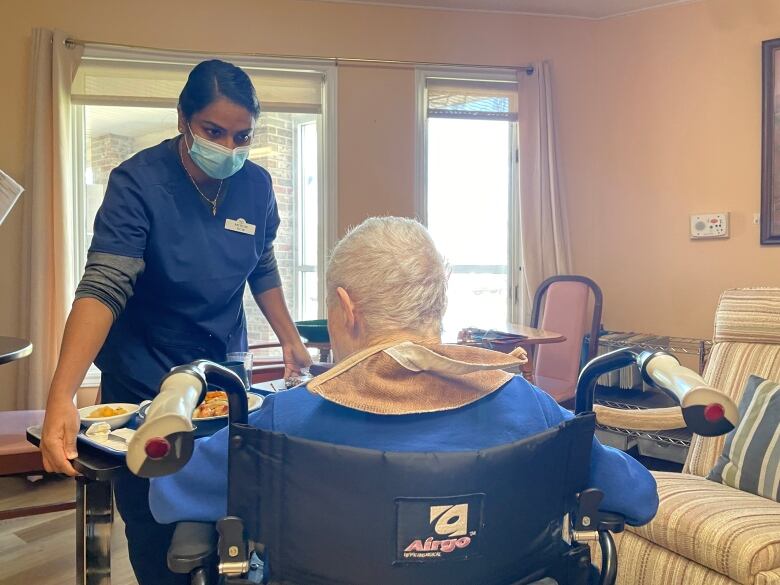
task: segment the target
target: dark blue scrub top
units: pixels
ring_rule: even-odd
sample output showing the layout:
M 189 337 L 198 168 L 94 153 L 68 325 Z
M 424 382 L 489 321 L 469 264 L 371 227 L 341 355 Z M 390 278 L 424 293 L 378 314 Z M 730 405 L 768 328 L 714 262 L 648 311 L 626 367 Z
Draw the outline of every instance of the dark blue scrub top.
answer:
M 227 352 L 245 351 L 247 346 L 246 323 L 242 300 L 246 282 L 255 294 L 280 285 L 272 246 L 280 221 L 270 176 L 266 170 L 248 160 L 240 171 L 226 181 L 227 192 L 221 196 L 216 215 L 196 191 L 179 158 L 177 139 L 172 139 L 142 151 L 120 165 L 111 173 L 104 200 L 96 218 L 90 252 L 99 252 L 144 259 L 145 267 L 123 312 L 114 323 L 95 363 L 102 372 L 137 382 L 150 395 L 156 394 L 160 380 L 171 367 L 202 358 L 223 361 Z M 225 229 L 226 219 L 240 219 L 257 227 L 253 236 Z

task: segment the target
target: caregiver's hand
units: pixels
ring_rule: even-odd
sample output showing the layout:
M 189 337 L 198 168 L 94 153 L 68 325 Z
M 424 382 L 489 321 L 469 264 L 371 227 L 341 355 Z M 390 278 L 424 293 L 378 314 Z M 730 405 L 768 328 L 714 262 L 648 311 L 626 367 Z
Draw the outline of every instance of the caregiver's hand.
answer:
M 52 381 L 48 399 L 41 443 L 45 471 L 64 473 L 71 476 L 79 475 L 69 461 L 77 457 L 76 438 L 80 424 L 79 416 L 73 401 L 74 396 L 107 336 L 114 318 L 110 309 L 100 300 L 85 297 L 78 299 L 74 302 L 66 323 L 59 359 Z
M 285 379 L 295 376 L 301 376 L 301 369 L 310 367 L 312 363 L 312 359 L 304 345 L 298 339 L 298 343 L 282 344 L 283 359 L 285 368 Z
M 44 468 L 47 472 L 62 473 L 72 476 L 79 475 L 69 461 L 77 457 L 76 438 L 80 424 L 79 414 L 72 400 L 64 396 L 60 397 L 51 396 L 48 402 L 44 422 L 40 447 L 42 452 Z

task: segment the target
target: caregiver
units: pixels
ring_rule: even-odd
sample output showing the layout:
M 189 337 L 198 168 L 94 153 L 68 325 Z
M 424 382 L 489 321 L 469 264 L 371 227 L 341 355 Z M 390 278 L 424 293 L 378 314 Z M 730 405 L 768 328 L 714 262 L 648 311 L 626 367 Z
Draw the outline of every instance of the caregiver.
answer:
M 228 352 L 247 351 L 247 331 L 242 299 L 246 283 L 280 341 L 287 375 L 295 374 L 311 363 L 286 306 L 272 246 L 280 223 L 270 174 L 247 159 L 260 107 L 251 80 L 239 67 L 216 59 L 199 63 L 191 72 L 178 100 L 178 136 L 139 152 L 113 170 L 95 224 L 85 270 L 65 328 L 60 357 L 49 392 L 41 446 L 46 471 L 77 475 L 70 461 L 77 456 L 75 439 L 80 421 L 72 399 L 93 360 L 101 372 L 101 399 L 103 403 L 120 402 L 138 403 L 155 395 L 162 376 L 173 366 L 201 358 L 223 362 Z M 175 583 L 177 578 L 167 571 L 165 558 L 173 527 L 155 524 L 148 507 L 148 481 L 128 476 L 115 483 L 116 504 L 125 523 L 131 562 L 141 585 Z

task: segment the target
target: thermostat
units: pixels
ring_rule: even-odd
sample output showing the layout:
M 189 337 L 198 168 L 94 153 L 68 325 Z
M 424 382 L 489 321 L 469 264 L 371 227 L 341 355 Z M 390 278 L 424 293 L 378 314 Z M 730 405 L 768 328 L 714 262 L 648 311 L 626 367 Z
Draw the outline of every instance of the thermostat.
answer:
M 729 212 L 724 213 L 704 214 L 694 214 L 690 216 L 690 239 L 719 238 L 729 238 Z

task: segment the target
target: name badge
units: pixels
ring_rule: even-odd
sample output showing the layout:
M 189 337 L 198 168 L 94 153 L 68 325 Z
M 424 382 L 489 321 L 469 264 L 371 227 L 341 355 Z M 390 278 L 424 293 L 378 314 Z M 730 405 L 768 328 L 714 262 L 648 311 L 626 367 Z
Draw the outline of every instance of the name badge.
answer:
M 243 218 L 239 218 L 235 220 L 229 219 L 225 219 L 225 229 L 236 232 L 251 235 L 255 235 L 256 227 L 255 225 L 247 223 Z

